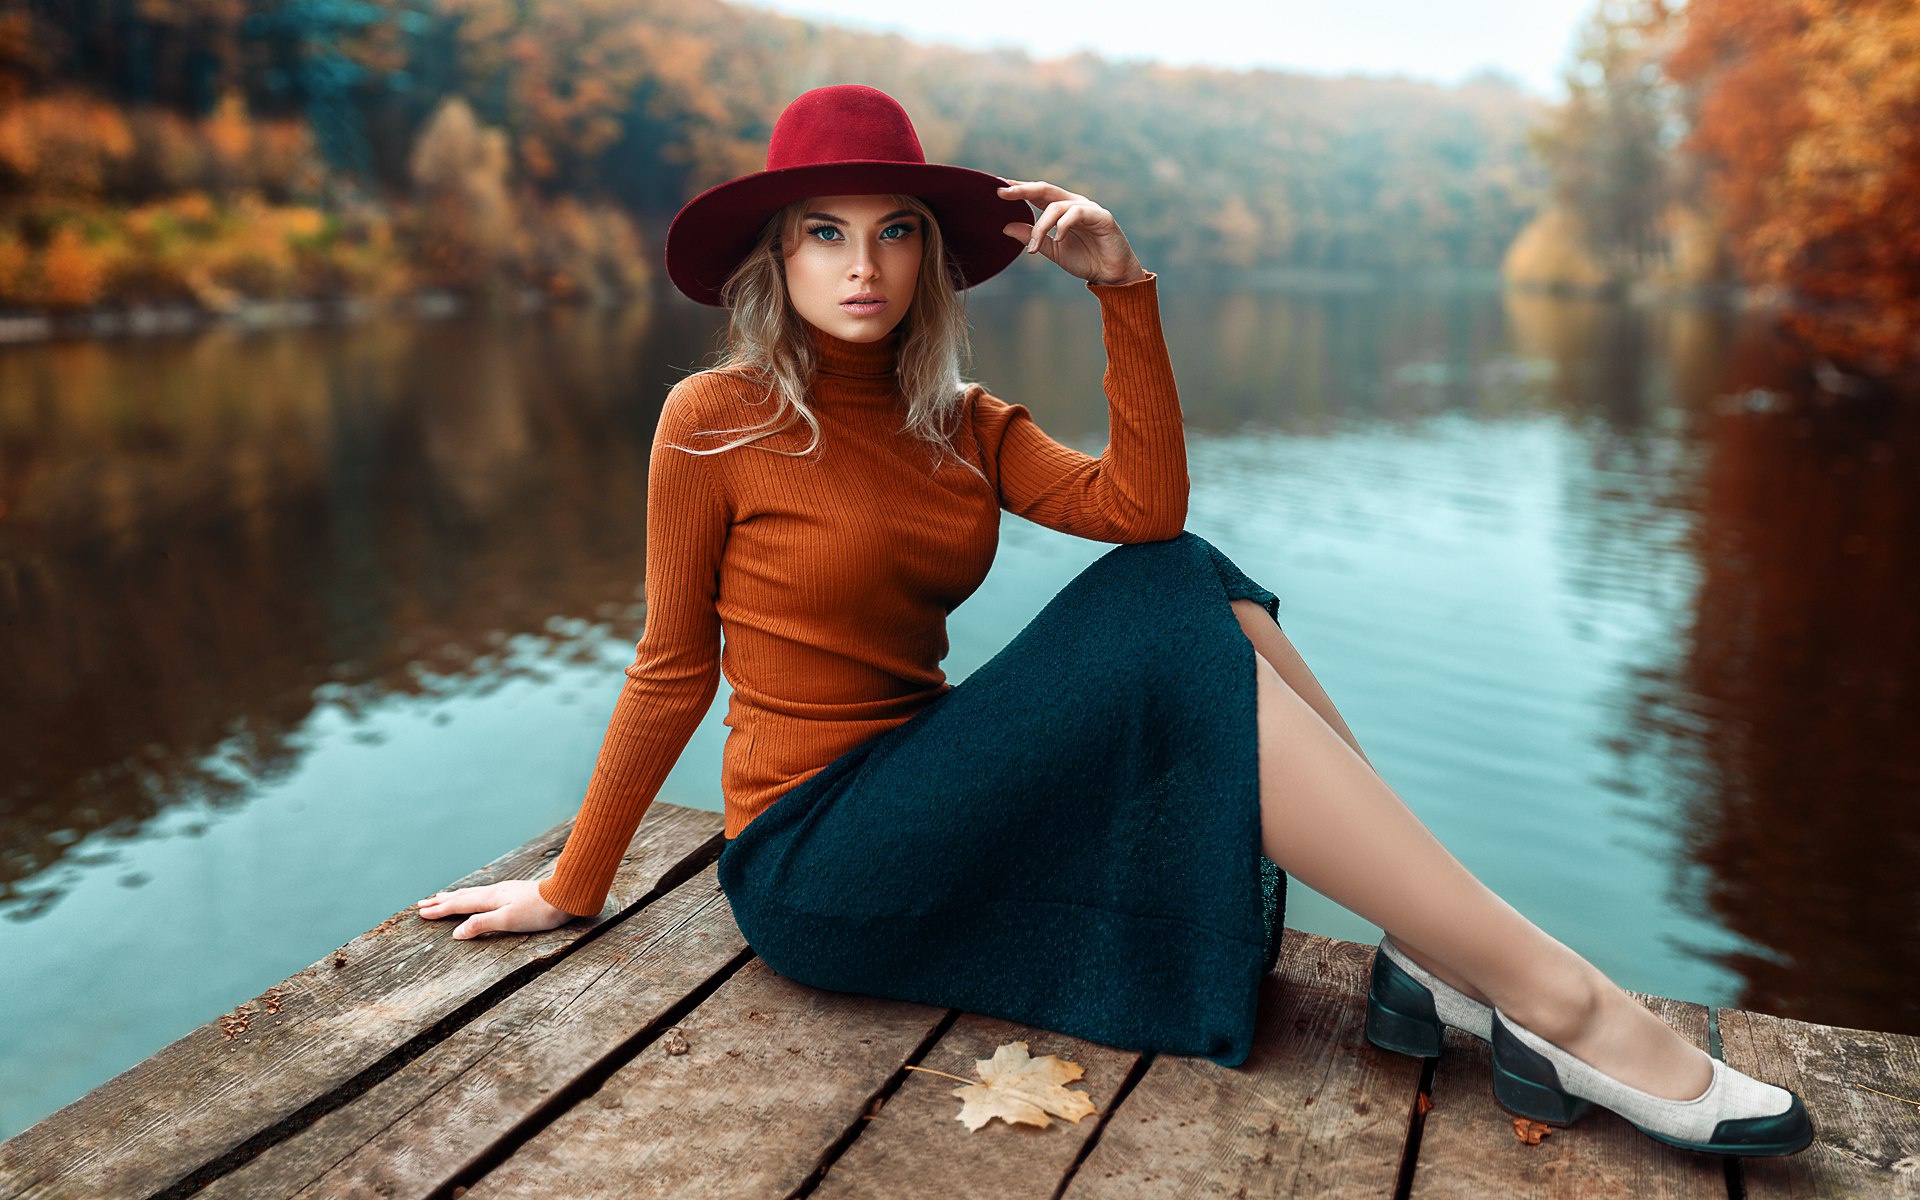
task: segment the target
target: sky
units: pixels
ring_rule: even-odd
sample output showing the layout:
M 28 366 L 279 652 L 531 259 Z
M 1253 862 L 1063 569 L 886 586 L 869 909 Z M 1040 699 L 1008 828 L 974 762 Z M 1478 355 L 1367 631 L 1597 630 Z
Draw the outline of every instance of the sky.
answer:
M 975 47 L 1015 46 L 1035 58 L 1059 58 L 1087 49 L 1111 59 L 1153 59 L 1173 65 L 1211 65 L 1243 70 L 1261 66 L 1325 75 L 1401 75 L 1451 85 L 1488 66 L 1515 78 L 1524 89 L 1557 102 L 1566 95 L 1558 76 L 1572 56 L 1578 30 L 1598 0 L 1182 0 L 1176 5 L 1117 2 L 1017 3 L 1012 0 L 977 0 L 951 5 L 895 0 L 748 0 L 752 5 L 818 21 L 898 33 L 914 39 Z

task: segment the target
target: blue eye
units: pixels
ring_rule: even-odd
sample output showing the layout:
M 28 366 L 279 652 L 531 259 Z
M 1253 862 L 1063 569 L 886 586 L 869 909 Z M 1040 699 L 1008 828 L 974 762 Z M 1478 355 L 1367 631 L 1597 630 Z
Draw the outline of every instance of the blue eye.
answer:
M 839 233 L 838 227 L 821 223 L 807 229 L 806 234 L 811 235 L 827 232 Z M 916 227 L 913 223 L 896 223 L 886 227 L 883 233 L 896 229 L 902 230 L 907 234 L 915 233 Z M 900 238 L 883 238 L 883 240 L 903 240 Z M 831 238 L 817 240 L 829 241 L 836 240 Z

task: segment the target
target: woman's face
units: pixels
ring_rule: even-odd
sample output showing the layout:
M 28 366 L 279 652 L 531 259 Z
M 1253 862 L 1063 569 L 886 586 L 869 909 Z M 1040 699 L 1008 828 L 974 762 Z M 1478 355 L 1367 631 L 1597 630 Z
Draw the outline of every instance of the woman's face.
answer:
M 817 198 L 805 206 L 797 244 L 786 248 L 785 269 L 790 303 L 813 326 L 849 342 L 873 342 L 890 334 L 907 312 L 917 287 L 925 233 L 920 216 L 890 203 L 886 195 L 842 195 Z M 882 298 L 880 304 L 850 305 L 849 299 L 872 296 Z

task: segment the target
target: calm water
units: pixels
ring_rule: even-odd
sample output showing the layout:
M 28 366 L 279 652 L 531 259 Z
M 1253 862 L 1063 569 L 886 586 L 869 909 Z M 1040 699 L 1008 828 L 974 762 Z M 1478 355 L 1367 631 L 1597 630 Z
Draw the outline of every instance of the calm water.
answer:
M 0 962 L 0 1135 L 5 1137 L 577 809 L 642 620 L 646 451 L 665 389 L 711 347 L 721 314 L 665 307 L 0 349 Z M 1518 908 L 1630 988 L 1837 1024 L 1920 1033 L 1916 701 L 1920 415 L 1810 405 L 1780 391 L 1784 351 L 1733 317 L 1482 294 L 1182 295 L 1165 280 L 1162 304 L 1188 419 L 1194 492 L 1189 523 L 1282 597 L 1281 619 L 1387 779 L 1459 858 Z M 978 378 L 1090 453 L 1106 443 L 1097 304 L 1086 294 L 1027 300 L 987 286 L 973 296 Z M 1108 548 L 1006 517 L 994 573 L 951 620 L 950 679 L 983 663 L 1076 572 Z M 662 800 L 716 810 L 726 684 L 665 788 Z M 1287 918 L 1294 927 L 1371 942 L 1380 931 L 1295 884 Z

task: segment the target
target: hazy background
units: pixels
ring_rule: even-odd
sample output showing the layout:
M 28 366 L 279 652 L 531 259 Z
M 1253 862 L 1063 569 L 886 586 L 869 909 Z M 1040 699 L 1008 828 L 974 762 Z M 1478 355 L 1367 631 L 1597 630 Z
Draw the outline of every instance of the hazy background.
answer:
M 1844 1026 L 1920 1033 L 1920 759 L 1917 755 L 1920 327 L 1920 5 L 1769 0 L 1305 9 L 1185 7 L 1148 19 L 1093 4 L 970 13 L 989 39 L 917 24 L 891 32 L 709 0 L 28 0 L 0 11 L 0 763 L 1 1137 L 14 1132 L 576 810 L 644 618 L 646 457 L 664 395 L 719 348 L 725 318 L 665 284 L 660 237 L 687 197 L 763 165 L 771 123 L 807 88 L 867 82 L 902 101 L 931 160 L 1064 184 L 1112 208 L 1157 284 L 1189 433 L 1193 528 L 1282 598 L 1282 621 L 1386 777 L 1451 850 L 1509 901 L 1629 988 Z M 1108 444 L 1098 311 L 1078 280 L 1035 258 L 967 292 L 976 378 L 1091 455 Z M 1104 547 L 1007 517 L 993 574 L 951 618 L 948 677 L 961 681 Z M 716 811 L 725 684 L 659 797 Z M 1288 924 L 1363 941 L 1379 931 L 1296 885 Z
M 1147 60 L 1168 65 L 1281 70 L 1320 75 L 1400 76 L 1453 85 L 1482 72 L 1509 77 L 1530 92 L 1555 100 L 1566 97 L 1560 71 L 1573 50 L 1577 27 L 1593 6 L 1586 0 L 1466 0 L 1445 4 L 1384 0 L 1366 4 L 1196 0 L 1175 10 L 1145 5 L 1067 6 L 1042 9 L 1008 0 L 985 0 L 962 7 L 914 6 L 887 0 L 783 0 L 751 6 L 821 21 L 977 49 L 1014 47 L 1036 58 L 1062 57 L 1085 51 L 1113 60 Z

